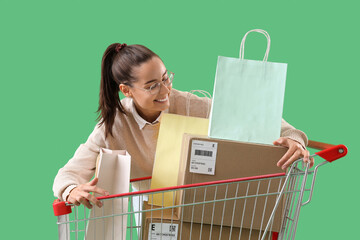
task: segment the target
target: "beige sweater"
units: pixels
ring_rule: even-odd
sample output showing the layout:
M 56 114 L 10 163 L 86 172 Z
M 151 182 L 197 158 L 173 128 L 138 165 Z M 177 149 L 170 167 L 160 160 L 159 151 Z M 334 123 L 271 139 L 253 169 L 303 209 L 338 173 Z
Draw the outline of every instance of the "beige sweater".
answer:
M 124 149 L 128 151 L 132 158 L 131 165 L 131 178 L 135 178 L 147 176 L 151 177 L 159 128 L 159 121 L 149 124 L 142 125 L 139 121 L 139 117 L 135 110 L 131 99 L 126 98 L 121 101 L 127 114 L 117 113 L 113 127 L 113 136 L 108 136 L 105 140 L 105 126 L 96 125 L 85 144 L 81 144 L 73 156 L 64 167 L 59 170 L 54 182 L 53 187 L 54 195 L 61 200 L 66 199 L 70 191 L 75 187 L 80 184 L 88 182 L 93 177 L 100 148 L 104 148 L 116 150 Z M 163 112 L 184 115 L 190 114 L 190 116 L 208 118 L 211 101 L 209 98 L 201 98 L 189 93 L 172 89 L 170 96 L 170 108 Z M 301 131 L 296 129 L 283 120 L 281 128 L 281 136 L 290 138 L 299 142 L 305 147 L 307 144 L 307 136 Z M 188 101 L 190 98 L 190 105 Z

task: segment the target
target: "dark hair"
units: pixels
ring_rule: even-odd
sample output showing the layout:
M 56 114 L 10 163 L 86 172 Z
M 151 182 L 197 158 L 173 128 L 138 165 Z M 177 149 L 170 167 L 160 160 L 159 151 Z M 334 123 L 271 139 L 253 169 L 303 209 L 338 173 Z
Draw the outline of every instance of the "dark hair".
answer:
M 99 106 L 97 112 L 99 115 L 97 118 L 99 125 L 105 124 L 105 139 L 109 134 L 113 137 L 112 128 L 117 111 L 117 110 L 125 115 L 126 113 L 120 101 L 119 94 L 119 86 L 121 83 L 132 87 L 132 83 L 137 81 L 133 74 L 133 68 L 139 66 L 154 57 L 160 57 L 145 46 L 141 45 L 129 45 L 120 47 L 119 43 L 113 43 L 105 51 L 102 59 L 101 68 L 101 80 L 99 98 Z

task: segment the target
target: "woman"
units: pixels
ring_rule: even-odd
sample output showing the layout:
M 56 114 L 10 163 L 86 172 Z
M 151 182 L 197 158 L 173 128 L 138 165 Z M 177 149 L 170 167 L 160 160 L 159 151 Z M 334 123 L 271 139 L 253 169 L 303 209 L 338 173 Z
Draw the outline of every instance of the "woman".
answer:
M 87 208 L 92 208 L 91 203 L 101 207 L 102 203 L 89 193 L 94 192 L 103 195 L 109 194 L 104 190 L 96 186 L 98 178 L 89 181 L 94 175 L 96 161 L 100 148 L 117 149 L 126 149 L 132 157 L 131 166 L 131 178 L 147 176 L 152 175 L 152 170 L 159 127 L 159 116 L 164 112 L 186 115 L 186 100 L 191 96 L 190 116 L 207 118 L 208 107 L 211 102 L 209 98 L 200 98 L 194 95 L 172 89 L 173 73 L 167 70 L 159 56 L 144 46 L 140 45 L 130 45 L 114 43 L 107 48 L 102 58 L 101 73 L 101 81 L 98 114 L 99 112 L 98 123 L 85 144 L 81 144 L 74 155 L 64 167 L 59 170 L 53 185 L 54 195 L 60 199 L 68 201 L 76 205 L 84 204 Z M 290 148 L 276 165 L 285 169 L 294 161 L 303 156 L 305 161 L 313 163 L 309 158 L 309 153 L 306 149 L 307 137 L 303 132 L 295 129 L 283 120 L 281 131 L 281 137 L 273 143 Z M 119 90 L 127 97 L 120 101 Z

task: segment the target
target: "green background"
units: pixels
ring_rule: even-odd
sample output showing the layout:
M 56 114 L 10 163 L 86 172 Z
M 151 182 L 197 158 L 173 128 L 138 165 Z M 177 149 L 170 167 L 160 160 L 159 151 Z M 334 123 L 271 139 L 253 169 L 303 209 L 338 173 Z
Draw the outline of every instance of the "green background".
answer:
M 1 42 L 0 46 L 1 108 L 1 225 L 1 239 L 57 239 L 56 219 L 52 211 L 52 183 L 57 172 L 71 157 L 79 145 L 86 141 L 95 124 L 100 78 L 100 64 L 102 55 L 107 46 L 114 42 L 145 45 L 158 54 L 163 60 L 167 68 L 175 73 L 174 87 L 181 90 L 202 89 L 212 92 L 217 56 L 238 57 L 241 38 L 250 29 L 259 28 L 267 30 L 272 39 L 269 61 L 288 63 L 288 69 L 283 117 L 294 126 L 306 132 L 310 139 L 336 144 L 346 144 L 349 149 L 348 157 L 320 168 L 312 203 L 302 209 L 296 239 L 354 239 L 358 233 L 359 215 L 359 154 L 355 138 L 359 133 L 359 35 L 358 28 L 359 18 L 355 1 L 344 1 L 340 3 L 328 1 L 156 1 L 104 1 L 97 3 L 86 1 L 13 1 L 1 0 L 0 5 Z M 252 33 L 247 40 L 245 58 L 262 60 L 266 45 L 265 39 L 261 34 Z

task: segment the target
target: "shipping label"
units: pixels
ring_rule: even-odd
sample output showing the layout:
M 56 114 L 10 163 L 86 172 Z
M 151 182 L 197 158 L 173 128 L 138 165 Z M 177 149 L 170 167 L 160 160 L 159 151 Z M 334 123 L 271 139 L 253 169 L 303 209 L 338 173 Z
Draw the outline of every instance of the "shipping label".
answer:
M 197 140 L 193 140 L 192 143 L 191 152 L 190 167 L 189 165 L 190 172 L 195 173 L 202 174 L 215 175 L 216 153 L 217 155 L 217 143 L 215 142 L 203 141 Z
M 149 229 L 148 240 L 177 240 L 178 234 L 178 224 L 172 223 L 153 223 L 149 224 Z

